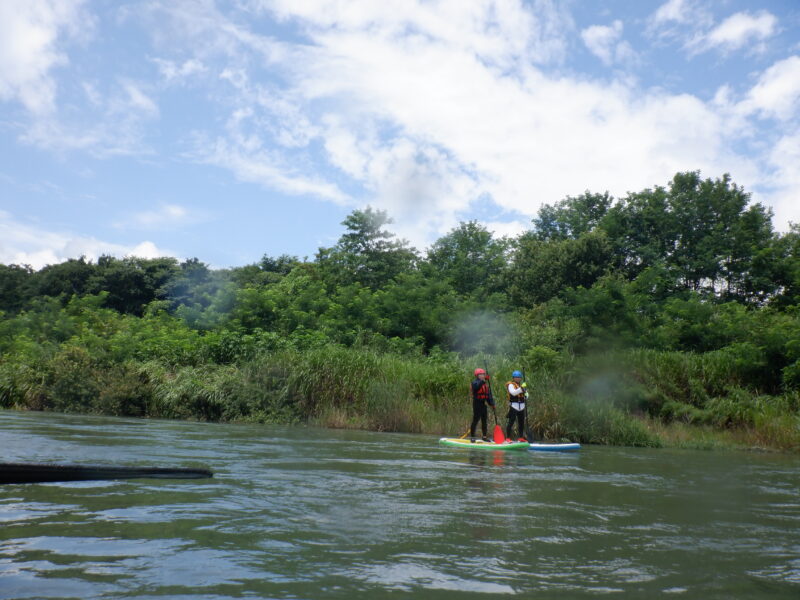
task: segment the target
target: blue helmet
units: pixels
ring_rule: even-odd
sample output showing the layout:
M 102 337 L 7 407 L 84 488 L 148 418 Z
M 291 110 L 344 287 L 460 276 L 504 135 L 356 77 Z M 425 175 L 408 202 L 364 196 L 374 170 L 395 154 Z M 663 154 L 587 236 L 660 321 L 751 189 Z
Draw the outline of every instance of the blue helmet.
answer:
M 512 372 L 512 378 L 522 377 L 523 376 L 521 372 L 522 371 L 516 370 Z

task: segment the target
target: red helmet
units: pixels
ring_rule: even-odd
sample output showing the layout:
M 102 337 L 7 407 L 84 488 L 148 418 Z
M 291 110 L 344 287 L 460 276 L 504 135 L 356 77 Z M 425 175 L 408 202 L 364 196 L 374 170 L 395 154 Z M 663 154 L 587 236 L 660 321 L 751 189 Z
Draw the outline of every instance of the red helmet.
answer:
M 474 371 L 474 375 L 477 376 L 481 374 L 486 374 L 486 372 L 484 369 L 480 368 L 476 368 Z

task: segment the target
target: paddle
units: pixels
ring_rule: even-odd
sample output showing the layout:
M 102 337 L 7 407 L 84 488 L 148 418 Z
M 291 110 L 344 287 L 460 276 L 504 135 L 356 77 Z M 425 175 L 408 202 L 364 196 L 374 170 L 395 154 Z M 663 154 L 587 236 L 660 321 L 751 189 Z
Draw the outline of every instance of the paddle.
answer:
M 493 403 L 492 406 L 494 417 L 495 425 L 493 433 L 493 439 L 496 444 L 500 444 L 504 443 L 506 439 L 501 427 L 498 424 L 495 406 Z M 486 378 L 488 383 L 490 396 L 494 403 L 494 398 L 492 389 L 491 385 L 491 381 L 488 370 L 488 365 L 485 363 Z
M 534 442 L 533 434 L 528 422 L 528 407 L 527 386 L 526 384 L 525 391 L 525 396 L 526 394 L 525 403 L 524 416 L 525 436 L 529 443 Z M 527 384 L 527 383 L 524 369 L 522 369 L 523 379 L 523 383 Z
M 494 416 L 495 425 L 493 433 L 493 439 L 494 443 L 499 444 L 505 443 L 506 439 L 501 427 L 500 426 L 497 421 L 497 417 L 496 412 L 494 404 L 492 407 Z

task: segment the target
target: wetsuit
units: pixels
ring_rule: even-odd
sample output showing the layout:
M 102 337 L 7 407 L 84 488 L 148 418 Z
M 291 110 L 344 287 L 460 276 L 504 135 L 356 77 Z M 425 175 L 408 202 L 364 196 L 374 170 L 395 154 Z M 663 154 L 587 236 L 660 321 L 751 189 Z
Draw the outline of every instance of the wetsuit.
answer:
M 476 377 L 471 385 L 473 404 L 473 418 L 470 427 L 470 437 L 474 440 L 476 425 L 480 419 L 483 439 L 487 439 L 487 404 L 494 407 L 494 401 L 487 381 L 483 381 Z

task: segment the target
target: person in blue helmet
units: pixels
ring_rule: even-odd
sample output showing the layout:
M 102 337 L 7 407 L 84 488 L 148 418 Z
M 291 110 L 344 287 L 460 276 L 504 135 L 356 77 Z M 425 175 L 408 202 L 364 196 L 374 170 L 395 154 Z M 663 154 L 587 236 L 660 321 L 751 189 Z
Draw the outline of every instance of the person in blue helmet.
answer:
M 512 374 L 512 380 L 506 384 L 507 395 L 509 402 L 509 408 L 507 425 L 506 430 L 506 438 L 513 440 L 512 433 L 514 423 L 516 422 L 518 428 L 520 441 L 530 441 L 525 438 L 525 404 L 527 395 L 526 390 L 526 384 L 522 383 L 522 372 L 516 369 Z

